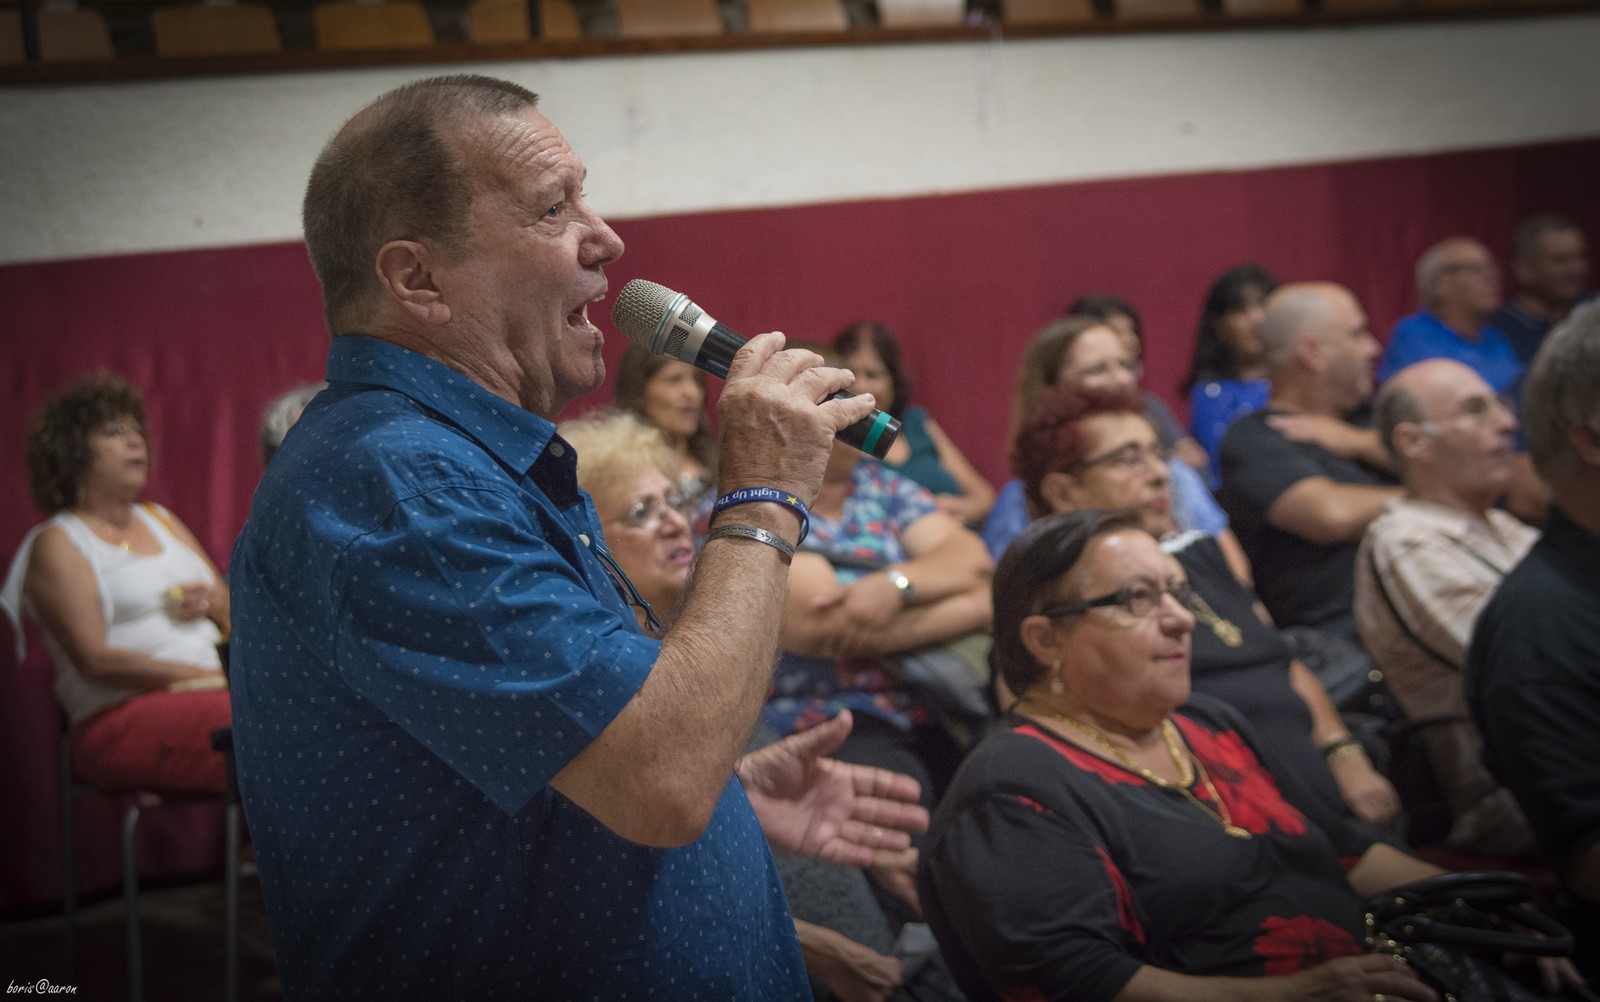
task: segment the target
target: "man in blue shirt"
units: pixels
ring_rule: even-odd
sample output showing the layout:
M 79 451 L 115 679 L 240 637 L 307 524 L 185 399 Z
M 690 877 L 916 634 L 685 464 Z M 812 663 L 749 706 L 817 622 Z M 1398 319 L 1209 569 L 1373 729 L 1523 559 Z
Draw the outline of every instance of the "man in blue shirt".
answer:
M 1550 328 L 1564 320 L 1576 304 L 1586 298 L 1590 268 L 1588 249 L 1584 233 L 1570 217 L 1542 212 L 1524 220 L 1513 234 L 1511 266 L 1519 290 L 1488 320 L 1491 325 L 1505 333 L 1522 364 L 1529 364 Z
M 238 769 L 287 998 L 608 998 L 801 999 L 809 996 L 791 919 L 750 801 L 732 773 L 768 688 L 798 518 L 777 502 L 739 504 L 714 520 L 748 532 L 707 543 L 676 626 L 659 641 L 642 634 L 613 577 L 594 508 L 575 482 L 575 458 L 549 420 L 602 381 L 601 335 L 587 317 L 624 245 L 584 199 L 584 166 L 523 88 L 479 76 L 421 80 L 382 97 L 349 121 L 318 158 L 304 200 L 306 238 L 332 334 L 326 389 L 310 404 L 268 469 L 234 553 L 233 687 Z M 819 403 L 851 378 L 772 334 L 756 337 L 735 359 L 721 400 L 722 491 L 764 486 L 808 500 L 816 495 L 834 431 L 867 415 L 871 396 Z
M 1518 358 L 1505 334 L 1487 323 L 1500 304 L 1500 277 L 1498 267 L 1488 249 L 1479 241 L 1466 237 L 1454 237 L 1441 241 L 1422 255 L 1417 266 L 1417 281 L 1422 309 L 1399 320 L 1394 328 L 1377 373 L 1380 384 L 1404 367 L 1429 358 L 1442 357 L 1457 360 L 1474 369 L 1499 394 L 1512 390 L 1519 381 L 1525 364 Z

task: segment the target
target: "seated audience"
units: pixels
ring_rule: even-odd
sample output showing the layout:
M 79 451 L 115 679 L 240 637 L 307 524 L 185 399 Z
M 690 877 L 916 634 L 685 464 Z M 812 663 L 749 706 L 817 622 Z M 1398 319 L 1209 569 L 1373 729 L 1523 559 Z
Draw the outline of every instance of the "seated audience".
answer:
M 911 385 L 894 333 L 883 323 L 856 323 L 844 329 L 832 341 L 842 365 L 856 374 L 852 392 L 872 392 L 881 409 L 901 420 L 903 428 L 884 460 L 893 470 L 915 481 L 933 493 L 940 509 L 967 525 L 979 525 L 994 503 L 994 490 L 922 406 L 912 403 Z
M 1363 955 L 1363 915 L 1358 896 L 1438 871 L 1349 826 L 1282 774 L 1240 714 L 1220 702 L 1190 695 L 1188 638 L 1194 625 L 1184 573 L 1144 530 L 1138 514 L 1088 510 L 1044 517 L 1024 530 L 1002 560 L 996 577 L 994 666 L 1019 698 L 1006 720 L 973 751 L 936 815 L 926 840 L 919 880 L 924 907 L 952 970 L 970 999 L 1142 999 L 1249 998 L 1434 999 L 1406 968 L 1390 958 Z M 1284 974 L 1267 984 L 1222 980 Z M 1358 861 L 1346 875 L 1340 856 Z
M 1511 267 L 1518 289 L 1490 318 L 1488 323 L 1506 335 L 1520 363 L 1529 364 L 1548 331 L 1568 316 L 1575 305 L 1591 294 L 1588 283 L 1590 271 L 1589 251 L 1584 233 L 1570 217 L 1542 212 L 1523 221 L 1514 232 L 1511 250 Z
M 1483 734 L 1485 761 L 1493 774 L 1515 795 L 1546 858 L 1558 868 L 1572 903 L 1567 919 L 1579 941 L 1575 956 L 1592 976 L 1600 969 L 1600 718 L 1600 538 L 1600 307 L 1580 310 L 1548 335 L 1529 372 L 1524 397 L 1525 431 L 1537 469 L 1551 487 L 1552 504 L 1543 536 L 1503 581 L 1480 615 L 1468 653 L 1464 679 L 1471 712 Z
M 1089 294 L 1079 298 L 1068 307 L 1065 317 L 1082 316 L 1100 320 L 1112 328 L 1122 341 L 1125 349 L 1138 363 L 1136 380 L 1142 377 L 1144 348 L 1141 317 L 1126 300 L 1110 294 Z M 1163 445 L 1179 460 L 1204 473 L 1208 464 L 1203 447 L 1190 435 L 1161 398 L 1148 390 L 1140 389 L 1141 403 L 1153 426 L 1157 429 Z
M 658 430 L 628 412 L 612 412 L 562 423 L 559 432 L 579 455 L 578 481 L 591 497 L 604 528 L 611 555 L 643 601 L 634 605 L 641 626 L 648 626 L 647 602 L 669 626 L 686 591 L 694 554 L 686 509 L 670 478 L 679 474 L 679 458 Z M 860 870 L 779 852 L 774 854 L 789 897 L 806 968 L 820 988 L 818 998 L 883 999 L 902 985 L 901 961 L 891 954 L 892 934 Z M 918 797 L 912 780 L 822 758 L 852 727 L 847 711 L 802 735 L 767 747 L 763 754 L 790 753 L 806 769 L 824 771 L 847 786 L 815 813 L 818 826 L 849 824 L 896 824 L 921 831 L 926 825 L 926 813 L 904 806 Z M 765 830 L 770 829 L 775 805 L 751 782 L 746 788 Z M 842 803 L 857 799 L 877 812 L 844 819 Z M 864 865 L 883 856 L 847 858 L 842 845 L 829 849 L 836 860 Z M 816 897 L 827 895 L 827 907 L 816 907 Z M 748 762 L 740 775 L 749 780 Z
M 1263 332 L 1270 391 L 1268 407 L 1235 421 L 1222 443 L 1222 487 L 1217 495 L 1254 569 L 1256 590 L 1279 626 L 1308 626 L 1354 642 L 1356 634 L 1351 610 L 1355 553 L 1367 526 L 1399 492 L 1387 470 L 1376 435 L 1345 420 L 1346 415 L 1368 401 L 1372 391 L 1372 365 L 1379 351 L 1360 306 L 1348 290 L 1328 282 L 1284 285 L 1268 297 Z
M 636 414 L 660 430 L 679 459 L 680 474 L 676 479 L 679 493 L 686 498 L 699 499 L 713 486 L 716 464 L 716 441 L 709 431 L 706 410 L 705 374 L 687 363 L 653 354 L 640 346 L 629 344 L 625 349 L 618 365 L 613 403 L 616 407 Z
M 1190 431 L 1207 453 L 1211 487 L 1220 485 L 1220 447 L 1222 438 L 1235 419 L 1265 407 L 1269 391 L 1263 355 L 1262 326 L 1265 298 L 1278 286 L 1274 276 L 1257 264 L 1243 264 L 1225 271 L 1209 288 L 1202 309 L 1190 369 L 1180 388 L 1190 401 Z
M 1053 393 L 1037 407 L 1020 432 L 1012 461 L 1035 508 L 1045 513 L 1097 508 L 1132 509 L 1185 571 L 1191 590 L 1190 610 L 1201 625 L 1192 635 L 1192 678 L 1195 691 L 1225 701 L 1254 722 L 1263 746 L 1299 783 L 1334 809 L 1380 825 L 1391 821 L 1400 803 L 1393 787 L 1375 769 L 1313 674 L 1293 656 L 1290 641 L 1274 629 L 1249 585 L 1248 565 L 1232 566 L 1215 538 L 1194 532 L 1177 533 L 1170 514 L 1170 486 L 1162 445 L 1135 397 L 1123 390 L 1069 391 Z
M 1436 1000 L 1404 963 L 1366 950 L 1362 898 L 1440 871 L 1372 837 L 1324 808 L 1279 767 L 1244 717 L 1226 704 L 1189 693 L 1190 613 L 1184 573 L 1129 512 L 1087 511 L 1047 516 L 1023 531 L 995 574 L 995 666 L 1020 698 L 1008 718 L 973 750 L 934 817 L 918 874 L 924 907 L 958 982 L 973 1002 L 1002 999 L 1147 1000 Z M 1576 983 L 1569 962 L 1543 961 L 1542 974 Z
M 938 507 L 925 488 L 836 441 L 810 514 L 810 530 L 791 566 L 782 642 L 785 653 L 777 668 L 762 721 L 782 736 L 809 728 L 846 708 L 855 712 L 855 729 L 834 755 L 841 759 L 909 774 L 922 783 L 923 803 L 931 808 L 959 761 L 962 749 L 940 719 L 935 705 L 898 676 L 896 655 L 988 629 L 991 562 L 981 540 Z
M 1434 358 L 1402 369 L 1382 388 L 1375 407 L 1380 436 L 1394 455 L 1405 493 L 1369 526 L 1358 555 L 1354 596 L 1356 620 L 1364 646 L 1383 667 L 1388 688 L 1408 719 L 1467 714 L 1461 675 L 1476 618 L 1507 572 L 1523 558 L 1539 533 L 1494 506 L 1511 482 L 1516 420 L 1479 375 L 1458 361 Z M 1471 723 L 1436 725 L 1424 732 L 1424 746 L 1454 821 L 1442 843 L 1449 849 L 1496 857 L 1529 856 L 1534 850 L 1530 831 L 1512 797 L 1482 766 L 1482 740 Z
M 1459 236 L 1445 239 L 1427 250 L 1416 264 L 1416 280 L 1422 309 L 1397 321 L 1377 373 L 1382 383 L 1404 367 L 1427 358 L 1441 357 L 1455 359 L 1476 370 L 1499 394 L 1511 391 L 1519 381 L 1524 367 L 1505 334 L 1488 323 L 1499 306 L 1501 291 L 1499 268 L 1489 250 L 1477 240 Z
M 289 430 L 299 418 L 305 407 L 315 395 L 327 386 L 326 381 L 293 387 L 269 403 L 263 412 L 259 437 L 263 466 L 269 463 L 286 436 Z
M 230 724 L 230 705 L 217 648 L 229 627 L 229 590 L 191 531 L 164 506 L 138 500 L 147 483 L 151 459 L 139 389 L 120 375 L 96 374 L 79 379 L 45 404 L 30 426 L 27 447 L 27 484 L 37 507 L 52 517 L 29 533 L 11 565 L 0 599 L 15 627 L 20 661 L 24 636 L 19 614 L 25 608 L 41 623 L 56 675 L 56 695 L 68 719 L 76 773 L 86 782 L 107 791 L 138 788 L 223 794 L 227 790 L 223 757 L 210 746 L 211 731 Z
M 1086 388 L 1118 386 L 1136 389 L 1142 368 L 1137 355 L 1109 323 L 1090 316 L 1071 316 L 1056 320 L 1042 328 L 1027 345 L 1020 363 L 1010 425 L 1010 436 L 1013 441 L 1025 417 L 1048 390 L 1059 385 Z M 1228 529 L 1228 520 L 1205 484 L 1202 475 L 1185 463 L 1169 463 L 1173 484 L 1174 518 L 1179 527 L 1221 536 L 1225 547 L 1238 548 Z M 1020 481 L 1013 480 L 1003 488 L 983 528 L 983 540 L 996 558 L 1003 552 L 1013 537 L 1033 518 Z

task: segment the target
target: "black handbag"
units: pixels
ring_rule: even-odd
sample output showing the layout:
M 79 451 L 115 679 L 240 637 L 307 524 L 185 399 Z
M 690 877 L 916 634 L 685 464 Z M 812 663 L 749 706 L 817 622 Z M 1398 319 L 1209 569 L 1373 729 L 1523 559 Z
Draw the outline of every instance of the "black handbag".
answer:
M 1397 956 L 1448 1002 L 1549 1002 L 1553 999 L 1598 1000 L 1588 991 L 1552 995 L 1501 966 L 1500 959 L 1508 953 L 1536 956 L 1570 956 L 1574 937 L 1561 923 L 1531 907 L 1533 884 L 1526 876 L 1515 872 L 1486 871 L 1442 874 L 1395 888 L 1368 900 L 1366 918 L 1369 949 Z

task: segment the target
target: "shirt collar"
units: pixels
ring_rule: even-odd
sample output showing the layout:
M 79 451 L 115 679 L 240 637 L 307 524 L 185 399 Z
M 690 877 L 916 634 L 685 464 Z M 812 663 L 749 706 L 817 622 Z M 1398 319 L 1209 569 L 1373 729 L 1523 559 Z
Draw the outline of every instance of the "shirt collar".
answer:
M 500 462 L 520 473 L 529 469 L 555 436 L 554 424 L 491 393 L 459 371 L 433 359 L 391 343 L 361 335 L 342 335 L 332 338 L 326 370 L 328 382 L 346 382 L 373 385 L 397 391 L 428 407 L 478 442 Z
M 1413 523 L 1425 524 L 1452 538 L 1462 539 L 1489 534 L 1503 543 L 1505 534 L 1497 522 L 1505 514 L 1495 509 L 1488 509 L 1480 519 L 1456 508 L 1430 501 L 1407 497 L 1393 499 L 1386 503 L 1386 510 Z

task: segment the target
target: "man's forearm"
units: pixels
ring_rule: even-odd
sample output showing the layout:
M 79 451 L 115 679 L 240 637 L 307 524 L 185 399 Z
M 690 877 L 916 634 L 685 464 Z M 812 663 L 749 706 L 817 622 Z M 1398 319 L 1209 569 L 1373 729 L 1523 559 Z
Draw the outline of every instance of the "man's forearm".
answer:
M 1311 477 L 1297 483 L 1284 492 L 1268 509 L 1267 520 L 1273 527 L 1316 543 L 1335 543 L 1359 540 L 1372 520 L 1381 514 L 1389 500 L 1400 497 L 1400 488 L 1353 484 L 1338 484 L 1324 477 Z
M 767 692 L 776 658 L 788 567 L 775 548 L 751 539 L 718 539 L 703 548 L 680 618 L 664 639 L 656 664 L 634 697 L 596 739 L 554 779 L 552 785 L 622 837 L 650 845 L 682 845 L 699 836 L 735 767 Z M 799 530 L 792 514 L 774 505 L 746 505 L 724 520 L 760 526 L 793 542 Z

